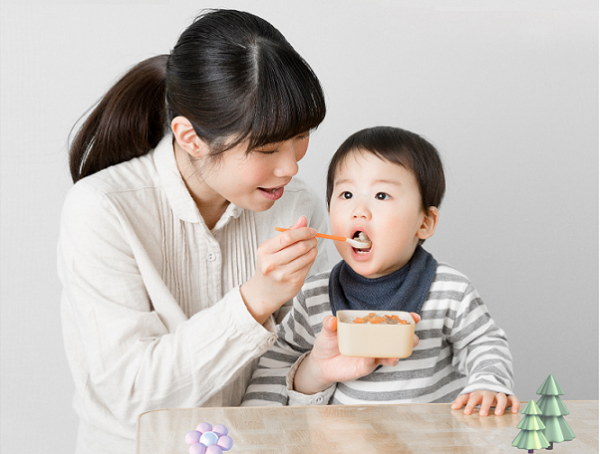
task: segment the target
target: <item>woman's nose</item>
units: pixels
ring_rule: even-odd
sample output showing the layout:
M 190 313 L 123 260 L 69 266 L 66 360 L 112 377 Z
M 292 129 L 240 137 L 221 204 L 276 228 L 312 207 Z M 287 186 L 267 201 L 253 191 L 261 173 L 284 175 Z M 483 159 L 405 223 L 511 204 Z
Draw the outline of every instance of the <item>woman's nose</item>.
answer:
M 280 158 L 278 161 L 277 166 L 274 172 L 276 176 L 281 177 L 295 176 L 298 172 L 298 166 L 297 162 L 295 149 L 291 141 L 287 141 L 280 149 Z

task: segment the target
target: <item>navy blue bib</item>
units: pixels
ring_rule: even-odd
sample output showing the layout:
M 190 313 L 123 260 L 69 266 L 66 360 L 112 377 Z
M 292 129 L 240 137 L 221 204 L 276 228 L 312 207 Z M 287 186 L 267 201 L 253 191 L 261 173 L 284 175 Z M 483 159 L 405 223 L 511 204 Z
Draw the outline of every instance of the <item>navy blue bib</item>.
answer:
M 437 262 L 431 254 L 424 250 L 421 246 L 417 246 L 416 250 L 409 262 L 402 268 L 388 275 L 373 279 L 369 279 L 358 274 L 343 260 L 334 266 L 330 274 L 329 283 L 329 290 L 330 304 L 333 315 L 339 310 L 401 311 L 412 312 L 419 314 L 428 294 L 437 270 Z

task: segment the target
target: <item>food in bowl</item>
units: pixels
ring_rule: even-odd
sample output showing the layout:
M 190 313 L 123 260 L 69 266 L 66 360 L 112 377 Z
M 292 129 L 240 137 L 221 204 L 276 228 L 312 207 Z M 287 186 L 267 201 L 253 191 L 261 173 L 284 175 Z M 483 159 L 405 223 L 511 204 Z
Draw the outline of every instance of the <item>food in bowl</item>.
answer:
M 366 323 L 377 324 L 400 324 L 404 325 L 408 323 L 407 320 L 401 319 L 396 315 L 387 315 L 379 316 L 372 312 L 364 317 L 357 317 L 350 323 L 355 323 L 362 324 Z
M 338 344 L 341 355 L 353 357 L 390 358 L 406 358 L 412 354 L 414 338 L 415 323 L 410 313 L 402 311 L 392 311 L 378 312 L 355 310 L 341 310 L 336 313 L 338 322 L 337 327 Z

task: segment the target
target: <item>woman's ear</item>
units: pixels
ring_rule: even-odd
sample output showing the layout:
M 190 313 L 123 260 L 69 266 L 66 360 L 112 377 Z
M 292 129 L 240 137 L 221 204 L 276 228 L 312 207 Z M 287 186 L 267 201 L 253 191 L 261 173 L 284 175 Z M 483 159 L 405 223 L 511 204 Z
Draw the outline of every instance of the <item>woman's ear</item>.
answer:
M 435 232 L 439 217 L 439 211 L 437 207 L 431 206 L 427 211 L 424 216 L 423 221 L 417 233 L 418 239 L 425 240 L 431 237 Z
M 176 116 L 171 123 L 171 129 L 176 140 L 179 146 L 192 156 L 196 158 L 200 158 L 206 156 L 210 152 L 210 148 L 205 141 L 198 137 L 190 121 L 186 118 L 182 116 Z

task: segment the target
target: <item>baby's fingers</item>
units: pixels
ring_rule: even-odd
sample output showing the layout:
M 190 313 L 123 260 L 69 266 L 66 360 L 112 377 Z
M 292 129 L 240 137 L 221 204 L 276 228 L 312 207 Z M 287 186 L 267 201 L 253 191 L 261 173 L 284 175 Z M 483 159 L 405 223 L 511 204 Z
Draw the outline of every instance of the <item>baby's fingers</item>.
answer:
M 509 397 L 508 395 L 509 406 L 513 407 L 512 408 L 512 413 L 518 413 L 520 407 L 520 403 L 519 399 L 515 396 L 514 395 L 510 395 Z
M 456 410 L 460 409 L 467 404 L 468 401 L 470 396 L 470 392 L 466 394 L 462 394 L 457 397 L 451 407 L 452 410 Z
M 414 312 L 410 312 L 411 315 L 416 325 L 417 324 L 418 324 L 421 319 L 420 315 Z
M 391 367 L 392 367 L 396 366 L 399 362 L 399 358 L 380 358 L 379 360 L 378 358 L 378 363 L 384 366 Z
M 506 394 L 502 393 L 497 393 L 495 397 L 496 399 L 495 411 L 495 415 L 499 416 L 503 414 L 505 410 L 507 402 L 507 398 Z
M 496 395 L 493 393 L 484 393 L 481 401 L 479 414 L 481 415 L 479 416 L 487 416 L 489 412 L 491 406 L 497 396 L 500 396 L 500 394 Z M 504 408 L 505 402 L 502 409 L 503 410 Z
M 329 315 L 324 318 L 322 322 L 323 326 L 323 329 L 327 335 L 331 335 L 332 334 L 336 336 L 337 336 L 337 319 L 335 316 Z
M 476 392 L 469 393 L 469 397 L 467 402 L 465 406 L 464 413 L 466 415 L 471 415 L 474 409 L 477 405 L 481 403 L 483 395 L 481 391 L 474 391 Z

